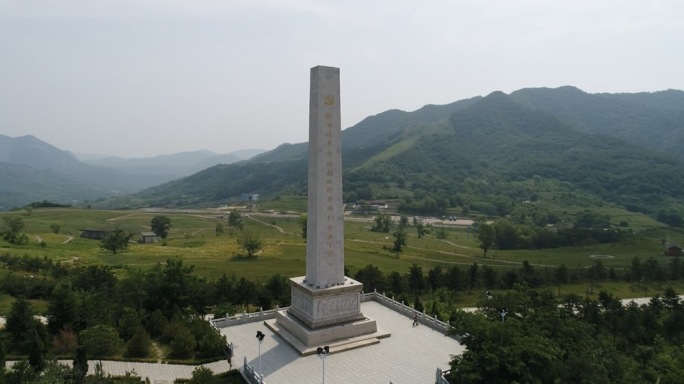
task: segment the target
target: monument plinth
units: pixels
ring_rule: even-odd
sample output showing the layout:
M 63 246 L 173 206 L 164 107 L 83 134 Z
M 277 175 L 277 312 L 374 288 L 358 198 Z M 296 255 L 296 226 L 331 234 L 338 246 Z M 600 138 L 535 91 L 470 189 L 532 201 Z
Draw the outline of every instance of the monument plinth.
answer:
M 332 352 L 379 342 L 378 338 L 390 336 L 378 331 L 375 321 L 364 316 L 360 311 L 362 284 L 344 275 L 344 228 L 343 215 L 340 98 L 340 68 L 318 66 L 311 69 L 308 164 L 308 183 L 306 276 L 291 278 L 291 305 L 287 310 L 279 311 L 274 322 L 267 322 L 268 326 L 304 355 L 315 352 L 316 348 L 328 343 Z

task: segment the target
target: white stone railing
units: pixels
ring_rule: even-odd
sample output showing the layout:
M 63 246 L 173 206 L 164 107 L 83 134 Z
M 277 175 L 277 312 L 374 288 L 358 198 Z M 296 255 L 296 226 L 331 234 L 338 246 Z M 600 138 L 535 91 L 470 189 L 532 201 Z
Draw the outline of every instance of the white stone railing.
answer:
M 276 312 L 282 309 L 287 309 L 287 307 L 280 308 L 276 307 L 275 309 L 264 311 L 260 308 L 259 312 L 241 314 L 223 318 L 217 318 L 210 320 L 210 324 L 217 330 L 223 328 L 238 325 L 266 320 L 275 318 Z M 412 319 L 416 311 L 410 306 L 374 291 L 370 293 L 361 293 L 361 302 L 371 301 L 372 300 Z M 436 315 L 432 317 L 428 315 L 424 312 L 417 312 L 417 319 L 419 323 L 446 334 L 450 327 L 449 323 L 439 320 Z
M 380 294 L 375 291 L 371 293 L 362 293 L 361 302 L 372 300 L 381 304 L 397 312 L 406 316 L 412 320 L 415 312 L 417 315 L 417 319 L 419 323 L 430 327 L 435 330 L 442 332 L 446 334 L 450 328 L 449 323 L 439 320 L 437 316 L 431 317 L 424 312 L 416 312 L 413 307 L 407 305 L 402 302 L 398 302 L 392 298 L 388 297 L 384 294 Z
M 260 379 L 259 375 L 256 371 L 252 366 L 248 364 L 246 356 L 244 359 L 243 368 L 241 372 L 243 377 L 251 384 L 266 384 L 266 382 Z
M 441 371 L 443 370 L 437 367 L 436 374 L 435 384 L 450 384 L 446 378 L 447 377 L 444 376 L 449 374 L 449 370 L 445 371 Z
M 275 313 L 282 308 L 277 307 L 270 310 L 264 311 L 260 308 L 259 312 L 249 313 L 244 313 L 228 317 L 221 318 L 217 318 L 210 320 L 209 319 L 210 323 L 214 328 L 219 329 L 228 327 L 236 325 L 240 325 L 248 323 L 257 322 L 269 319 L 275 318 Z

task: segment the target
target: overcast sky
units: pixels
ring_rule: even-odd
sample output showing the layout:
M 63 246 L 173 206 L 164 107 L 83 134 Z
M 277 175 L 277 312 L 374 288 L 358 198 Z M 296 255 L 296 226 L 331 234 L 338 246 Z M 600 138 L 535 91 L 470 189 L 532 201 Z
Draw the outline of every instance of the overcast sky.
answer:
M 142 157 L 205 149 L 220 153 L 250 148 L 271 149 L 285 142 L 294 143 L 308 141 L 309 68 L 318 65 L 341 67 L 342 129 L 388 109 L 415 110 L 426 104 L 443 104 L 499 90 L 508 93 L 523 88 L 574 85 L 589 93 L 637 92 L 684 88 L 684 1 L 633 0 L 540 1 L 435 1 L 365 0 L 361 1 L 249 0 L 0 0 L 0 134 L 14 137 L 30 134 L 59 148 L 79 153 Z

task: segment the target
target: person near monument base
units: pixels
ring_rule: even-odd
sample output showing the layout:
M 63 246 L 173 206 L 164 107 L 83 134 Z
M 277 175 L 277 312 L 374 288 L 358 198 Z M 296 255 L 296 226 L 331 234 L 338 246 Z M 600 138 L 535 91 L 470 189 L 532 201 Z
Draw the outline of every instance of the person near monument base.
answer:
M 418 312 L 414 311 L 413 322 L 412 326 L 417 326 L 419 324 L 418 321 L 417 317 L 417 313 Z

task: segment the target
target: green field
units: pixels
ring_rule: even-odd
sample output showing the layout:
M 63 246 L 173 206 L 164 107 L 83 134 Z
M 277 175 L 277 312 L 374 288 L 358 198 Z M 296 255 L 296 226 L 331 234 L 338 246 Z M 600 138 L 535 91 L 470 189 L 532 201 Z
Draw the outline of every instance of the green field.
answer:
M 66 209 L 36 209 L 31 212 L 0 213 L 0 217 L 8 215 L 21 215 L 30 244 L 19 247 L 0 241 L 0 254 L 49 258 L 55 261 L 77 265 L 105 264 L 113 267 L 121 277 L 131 268 L 145 269 L 171 258 L 181 258 L 201 276 L 214 279 L 224 274 L 262 282 L 277 272 L 285 276 L 299 276 L 305 273 L 305 242 L 302 238 L 298 214 L 256 213 L 242 212 L 246 227 L 258 233 L 263 241 L 263 248 L 256 257 L 246 258 L 237 243 L 236 230 L 227 226 L 228 212 L 210 211 L 107 211 Z M 379 267 L 385 275 L 393 271 L 405 274 L 413 263 L 422 267 L 424 272 L 439 264 L 443 269 L 457 264 L 463 268 L 474 262 L 498 268 L 518 268 L 525 259 L 539 270 L 552 272 L 552 268 L 564 263 L 569 269 L 587 267 L 599 260 L 608 268 L 627 269 L 636 255 L 643 260 L 653 257 L 664 265 L 669 262 L 668 257 L 662 255 L 661 239 L 677 240 L 683 235 L 643 215 L 610 211 L 614 220 L 626 220 L 636 235 L 630 240 L 620 244 L 587 245 L 582 247 L 535 250 L 490 251 L 484 259 L 477 239 L 464 228 L 447 227 L 448 238 L 442 240 L 431 237 L 419 239 L 414 229 L 410 227 L 407 246 L 403 252 L 396 253 L 389 250 L 394 240 L 391 234 L 371 232 L 371 219 L 356 218 L 345 222 L 345 260 L 350 276 L 369 264 Z M 86 228 L 114 229 L 120 228 L 134 233 L 137 240 L 141 231 L 149 231 L 152 218 L 157 215 L 170 217 L 172 227 L 166 242 L 149 244 L 131 243 L 126 251 L 115 254 L 100 249 L 100 241 L 79 237 L 80 230 Z M 222 235 L 216 236 L 215 229 L 218 222 L 223 222 L 227 229 Z M 6 297 L 0 297 L 0 311 L 4 312 L 8 304 Z M 624 293 L 630 289 L 609 286 L 612 291 Z M 51 231 L 52 223 L 62 227 L 57 235 Z M 567 290 L 585 292 L 586 288 L 581 285 Z M 590 255 L 604 255 L 599 259 Z

